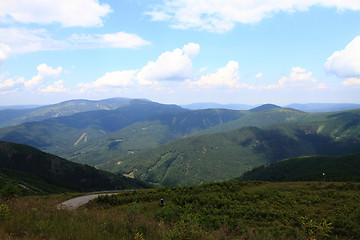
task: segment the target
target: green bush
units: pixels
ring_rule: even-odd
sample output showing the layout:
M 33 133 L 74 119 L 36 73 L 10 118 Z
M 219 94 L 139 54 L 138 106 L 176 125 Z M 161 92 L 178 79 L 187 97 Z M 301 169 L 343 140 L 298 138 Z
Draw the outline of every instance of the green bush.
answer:
M 19 195 L 21 195 L 22 191 L 19 186 L 9 181 L 4 185 L 0 191 L 0 195 L 3 199 L 8 200 L 9 200 Z
M 5 204 L 0 204 L 0 219 L 4 219 L 8 217 L 10 213 L 10 211 L 9 207 Z

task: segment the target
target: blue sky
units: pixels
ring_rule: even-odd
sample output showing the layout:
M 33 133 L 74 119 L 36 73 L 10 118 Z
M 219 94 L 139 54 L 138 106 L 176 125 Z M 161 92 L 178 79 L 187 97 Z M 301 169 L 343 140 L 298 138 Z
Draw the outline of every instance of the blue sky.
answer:
M 157 0 L 75 0 L 14 0 L 0 2 L 0 105 L 47 104 L 73 99 L 101 99 L 115 97 L 144 98 L 164 103 L 186 104 L 200 102 L 255 104 L 270 103 L 279 104 L 323 102 L 330 103 L 346 102 L 360 103 L 360 1 L 356 0 L 261 0 Z

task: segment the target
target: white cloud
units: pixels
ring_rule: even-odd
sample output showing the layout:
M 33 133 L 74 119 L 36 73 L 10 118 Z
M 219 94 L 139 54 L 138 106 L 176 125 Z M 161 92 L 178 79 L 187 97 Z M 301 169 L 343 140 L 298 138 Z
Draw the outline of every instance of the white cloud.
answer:
M 0 28 L 0 42 L 4 43 L 10 47 L 12 53 L 21 53 L 34 52 L 42 50 L 50 50 L 68 48 L 68 46 L 65 42 L 52 39 L 46 30 L 40 29 L 31 30 L 20 28 L 21 29 L 13 28 Z
M 47 64 L 40 64 L 37 68 L 38 72 L 39 73 L 30 80 L 25 82 L 25 87 L 31 87 L 36 86 L 43 82 L 46 79 L 58 77 L 61 73 L 62 71 L 62 67 L 60 67 L 60 66 L 55 69 L 46 65 Z
M 35 23 L 44 24 L 59 23 L 63 26 L 68 27 L 79 26 L 83 27 L 102 26 L 104 21 L 101 19 L 112 11 L 109 5 L 105 4 L 99 4 L 98 0 L 54 0 L 12 0 L 10 1 L 0 1 L 0 17 L 16 21 L 22 23 Z
M 63 81 L 64 80 L 60 80 L 55 82 L 51 85 L 48 85 L 47 87 L 40 90 L 41 92 L 48 93 L 57 93 L 64 92 L 68 89 L 64 88 Z
M 239 82 L 240 77 L 238 72 L 239 66 L 238 67 L 238 62 L 234 61 L 229 61 L 227 65 L 225 67 L 218 69 L 216 73 L 208 74 L 204 76 L 203 76 L 197 81 L 192 81 L 194 82 L 189 81 L 189 85 L 192 87 L 228 87 L 233 88 L 246 87 L 248 86 L 244 83 Z
M 151 61 L 145 66 L 141 69 L 137 76 L 140 84 L 143 85 L 148 85 L 155 84 L 159 81 L 170 80 L 181 81 L 185 80 L 189 78 L 193 75 L 192 68 L 192 63 L 191 59 L 195 57 L 199 52 L 199 45 L 194 43 L 189 43 L 181 49 L 176 49 L 172 51 L 168 51 L 161 54 L 155 62 Z
M 15 79 L 9 78 L 10 79 L 0 80 L 0 94 L 7 94 L 16 91 L 21 88 L 22 88 L 25 81 L 25 79 L 23 78 L 19 78 Z
M 184 81 L 189 78 L 193 77 L 192 66 L 192 59 L 197 56 L 200 50 L 199 44 L 193 43 L 185 44 L 182 49 L 177 48 L 172 51 L 168 51 L 163 53 L 154 61 L 149 62 L 139 70 L 132 70 L 108 72 L 103 76 L 91 83 L 81 83 L 77 85 L 80 87 L 80 92 L 85 92 L 91 89 L 104 90 L 109 87 L 116 88 L 124 88 L 134 86 L 157 86 L 158 90 L 164 88 L 158 84 L 162 81 Z
M 96 48 L 100 47 L 107 48 L 135 48 L 141 46 L 151 44 L 149 42 L 136 35 L 123 32 L 117 32 L 119 33 L 107 34 L 101 34 L 83 35 L 73 34 L 68 40 L 78 47 L 83 47 Z
M 360 77 L 360 36 L 358 36 L 349 43 L 343 50 L 334 52 L 327 60 L 324 66 L 326 71 L 329 73 L 334 74 L 339 77 Z
M 312 75 L 312 72 L 308 72 L 304 69 L 299 67 L 293 67 L 291 72 L 288 77 L 283 77 L 279 80 L 277 84 L 274 84 L 266 86 L 260 87 L 261 88 L 267 89 L 286 88 L 296 88 L 315 89 L 323 89 L 327 87 L 326 84 L 322 83 L 318 83 L 317 79 Z
M 59 77 L 63 71 L 62 67 L 53 68 L 45 64 L 41 64 L 37 66 L 38 74 L 29 80 L 25 80 L 22 76 L 15 79 L 11 78 L 8 78 L 10 74 L 6 72 L 0 76 L 0 94 L 4 94 L 13 93 L 18 91 L 29 90 L 37 90 L 41 92 L 62 92 L 66 90 L 64 87 L 62 80 L 54 82 L 53 84 L 49 84 L 49 80 Z
M 33 52 L 48 50 L 76 49 L 89 48 L 99 48 L 103 47 L 112 48 L 134 48 L 149 44 L 151 43 L 134 34 L 130 34 L 122 32 L 111 34 L 97 34 L 81 35 L 73 34 L 70 38 L 63 40 L 57 40 L 53 39 L 49 32 L 44 29 L 35 29 L 31 30 L 23 28 L 0 28 L 0 64 L 6 60 L 9 55 L 14 54 Z
M 113 87 L 126 87 L 131 86 L 134 84 L 134 80 L 136 75 L 137 70 L 129 70 L 127 71 L 120 71 L 108 72 L 103 76 L 97 79 L 95 82 L 91 83 L 80 83 L 79 85 L 82 89 L 83 92 L 87 89 Z
M 5 44 L 0 42 L 0 68 L 2 65 L 7 59 L 10 51 L 10 47 L 9 46 Z
M 349 78 L 344 81 L 341 83 L 345 86 L 355 86 L 360 87 L 360 78 Z
M 236 23 L 251 24 L 259 22 L 266 17 L 270 17 L 280 11 L 288 12 L 303 11 L 314 5 L 325 7 L 331 7 L 336 8 L 340 11 L 347 10 L 360 10 L 360 2 L 357 0 L 283 0 L 264 0 L 260 1 L 256 0 L 198 0 L 195 5 L 193 0 L 163 0 L 163 4 L 155 5 L 151 11 L 146 13 L 151 16 L 153 21 L 170 21 L 172 27 L 176 28 L 185 29 L 191 28 L 215 32 L 225 32 L 231 30 Z
M 254 76 L 258 79 L 262 77 L 263 73 L 259 73 Z

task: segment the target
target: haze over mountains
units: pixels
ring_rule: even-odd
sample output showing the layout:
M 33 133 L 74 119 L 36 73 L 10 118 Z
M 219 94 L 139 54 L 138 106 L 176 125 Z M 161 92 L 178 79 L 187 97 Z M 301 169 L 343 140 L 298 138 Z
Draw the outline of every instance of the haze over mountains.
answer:
M 98 101 L 74 100 L 61 103 L 32 109 L 0 110 L 0 126 L 7 126 L 0 129 L 0 140 L 29 145 L 72 161 L 92 165 L 102 169 L 161 185 L 194 184 L 222 180 L 239 177 L 243 173 L 258 166 L 278 161 L 286 158 L 321 154 L 335 156 L 360 152 L 360 106 L 356 104 L 323 104 L 293 105 L 298 108 L 315 109 L 320 112 L 330 109 L 345 109 L 358 107 L 359 109 L 336 112 L 310 113 L 291 108 L 284 108 L 271 104 L 256 106 L 247 110 L 234 110 L 222 108 L 212 108 L 192 110 L 175 105 L 162 104 L 143 99 L 112 98 Z

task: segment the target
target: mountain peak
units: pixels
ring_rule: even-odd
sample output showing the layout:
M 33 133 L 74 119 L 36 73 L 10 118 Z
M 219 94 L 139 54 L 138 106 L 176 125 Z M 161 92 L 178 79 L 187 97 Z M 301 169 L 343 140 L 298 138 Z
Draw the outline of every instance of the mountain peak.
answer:
M 276 108 L 280 108 L 282 107 L 272 104 L 264 104 L 262 105 L 251 109 L 248 111 L 255 112 L 265 110 Z

